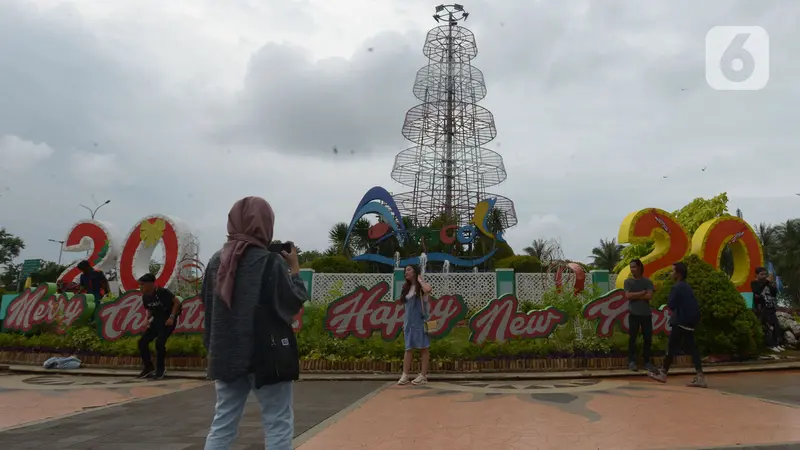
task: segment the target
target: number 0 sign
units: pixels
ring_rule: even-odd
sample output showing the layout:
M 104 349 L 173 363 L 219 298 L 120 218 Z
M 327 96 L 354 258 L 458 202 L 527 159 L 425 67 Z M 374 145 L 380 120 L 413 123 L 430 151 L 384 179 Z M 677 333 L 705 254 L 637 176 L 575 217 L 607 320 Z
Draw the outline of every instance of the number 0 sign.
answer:
M 750 283 L 755 277 L 754 271 L 756 267 L 763 265 L 763 251 L 760 242 L 752 228 L 742 219 L 730 216 L 713 219 L 702 224 L 690 240 L 684 228 L 667 212 L 659 209 L 647 208 L 629 214 L 620 226 L 618 241 L 623 244 L 642 244 L 653 241 L 655 245 L 653 251 L 641 259 L 644 266 L 644 275 L 650 277 L 662 270 L 669 268 L 671 264 L 682 259 L 691 252 L 715 268 L 719 269 L 722 252 L 727 244 L 733 252 L 734 270 L 731 280 L 740 292 L 750 292 Z M 624 282 L 630 275 L 630 270 L 628 266 L 619 273 L 615 286 L 620 289 L 624 287 Z
M 64 250 L 72 252 L 90 252 L 88 259 L 97 270 L 107 271 L 116 265 L 120 283 L 124 292 L 138 289 L 138 277 L 149 271 L 149 264 L 156 246 L 161 243 L 164 250 L 164 263 L 156 276 L 158 285 L 163 286 L 169 285 L 178 276 L 181 269 L 181 250 L 190 244 L 190 234 L 186 225 L 178 219 L 168 216 L 156 214 L 143 218 L 132 228 L 122 246 L 118 245 L 112 233 L 113 227 L 106 223 L 92 220 L 78 222 L 70 230 L 67 237 Z M 70 282 L 77 281 L 80 275 L 76 262 L 71 265 L 60 275 L 59 280 Z

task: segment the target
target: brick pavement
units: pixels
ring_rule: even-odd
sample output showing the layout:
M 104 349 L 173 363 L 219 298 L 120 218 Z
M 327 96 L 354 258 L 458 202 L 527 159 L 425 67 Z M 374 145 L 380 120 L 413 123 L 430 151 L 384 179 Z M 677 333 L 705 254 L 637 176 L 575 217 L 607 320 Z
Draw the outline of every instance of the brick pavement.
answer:
M 800 371 L 708 375 L 709 389 L 688 388 L 684 384 L 690 379 L 685 376 L 671 377 L 667 385 L 645 378 L 591 379 L 537 381 L 507 381 L 433 382 L 424 387 L 396 386 L 383 390 L 356 409 L 299 446 L 298 450 L 321 450 L 336 449 L 359 450 L 453 449 L 464 450 L 587 450 L 604 449 L 624 450 L 708 448 L 800 449 Z
M 175 393 L 101 409 L 12 430 L 0 433 L 0 446 L 3 450 L 34 449 L 163 450 L 202 449 L 213 412 L 215 397 L 213 385 L 205 384 L 198 387 Z M 299 435 L 373 391 L 385 385 L 385 382 L 317 382 L 308 381 L 296 383 L 295 391 L 295 434 Z M 235 449 L 263 449 L 264 444 L 257 403 L 252 395 L 245 411 Z

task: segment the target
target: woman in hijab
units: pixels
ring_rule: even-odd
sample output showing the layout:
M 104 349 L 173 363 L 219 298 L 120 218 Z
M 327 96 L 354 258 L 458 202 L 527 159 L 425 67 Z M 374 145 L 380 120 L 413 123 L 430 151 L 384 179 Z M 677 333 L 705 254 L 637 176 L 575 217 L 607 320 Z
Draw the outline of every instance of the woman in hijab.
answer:
M 238 433 L 238 426 L 249 394 L 252 390 L 260 404 L 267 448 L 274 450 L 290 450 L 293 437 L 293 381 L 259 382 L 264 376 L 253 369 L 253 359 L 264 346 L 256 344 L 256 338 L 273 324 L 256 323 L 260 306 L 267 305 L 270 316 L 276 317 L 282 327 L 291 327 L 294 317 L 308 298 L 308 293 L 299 275 L 299 267 L 296 249 L 293 244 L 290 252 L 282 251 L 280 255 L 267 251 L 273 236 L 274 213 L 268 202 L 258 197 L 246 197 L 236 202 L 229 213 L 227 226 L 228 240 L 208 263 L 201 294 L 205 305 L 205 328 L 204 341 L 208 354 L 208 378 L 215 381 L 217 398 L 214 417 L 205 445 L 205 450 L 229 450 Z

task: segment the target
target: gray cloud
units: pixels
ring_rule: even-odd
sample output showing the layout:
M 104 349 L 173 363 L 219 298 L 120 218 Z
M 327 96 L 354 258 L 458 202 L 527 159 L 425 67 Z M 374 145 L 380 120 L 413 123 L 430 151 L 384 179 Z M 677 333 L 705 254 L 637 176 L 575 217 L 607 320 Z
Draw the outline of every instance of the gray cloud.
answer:
M 425 63 L 421 50 L 421 42 L 413 46 L 414 36 L 391 33 L 384 33 L 364 43 L 350 59 L 336 58 L 314 61 L 301 49 L 275 44 L 264 45 L 251 59 L 241 92 L 233 104 L 232 123 L 222 123 L 227 126 L 218 137 L 223 141 L 265 146 L 291 153 L 328 154 L 334 146 L 346 152 L 354 151 L 361 155 L 378 151 L 393 152 L 404 145 L 400 133 L 405 111 L 416 103 L 411 90 L 416 71 Z

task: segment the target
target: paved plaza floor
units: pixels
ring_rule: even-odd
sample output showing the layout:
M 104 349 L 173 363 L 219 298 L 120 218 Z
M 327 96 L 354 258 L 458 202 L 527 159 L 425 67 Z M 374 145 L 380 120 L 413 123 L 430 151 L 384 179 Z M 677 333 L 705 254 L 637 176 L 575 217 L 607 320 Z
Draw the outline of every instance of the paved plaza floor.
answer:
M 440 381 L 424 387 L 401 386 L 375 381 L 305 381 L 295 384 L 296 448 L 303 450 L 334 449 L 400 450 L 405 449 L 678 449 L 701 448 L 800 448 L 800 371 L 783 371 L 708 375 L 709 390 L 683 387 L 688 377 L 678 376 L 663 385 L 641 377 L 522 381 Z M 0 449 L 156 449 L 169 450 L 202 449 L 214 403 L 213 385 L 200 381 L 133 382 L 130 378 L 72 376 L 68 375 L 0 375 Z M 250 401 L 242 422 L 236 449 L 260 449 L 264 447 L 256 402 Z

